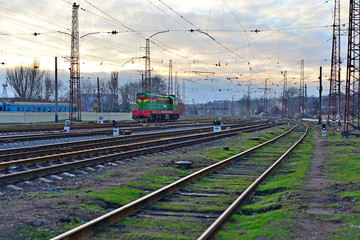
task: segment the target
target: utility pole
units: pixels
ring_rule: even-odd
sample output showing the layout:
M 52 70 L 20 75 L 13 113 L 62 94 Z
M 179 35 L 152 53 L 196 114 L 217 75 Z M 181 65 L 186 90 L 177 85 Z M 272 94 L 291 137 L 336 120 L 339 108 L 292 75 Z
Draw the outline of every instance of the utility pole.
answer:
M 250 84 L 251 85 L 249 81 L 248 86 L 248 92 L 246 102 L 246 115 L 249 116 L 250 116 L 251 113 L 250 108 L 250 98 L 251 90 L 250 86 L 251 88 Z
M 331 119 L 336 120 L 334 119 L 338 118 L 338 124 L 341 125 L 341 88 L 340 90 L 341 82 L 341 67 L 340 44 L 340 38 L 341 34 L 340 29 L 340 0 L 335 0 L 334 7 L 334 17 L 332 47 L 331 71 L 330 78 L 329 102 L 327 124 L 330 124 Z
M 287 107 L 288 102 L 288 98 L 287 81 L 287 71 L 283 71 L 285 72 L 280 72 L 282 73 L 284 77 L 283 90 L 282 109 L 282 117 L 287 117 L 287 111 L 288 105 Z
M 168 86 L 168 95 L 172 95 L 173 93 L 173 83 L 172 68 L 172 61 L 170 58 L 169 63 L 169 71 Z
M 268 78 L 266 78 L 265 81 L 264 97 L 264 114 L 266 118 L 267 116 L 267 104 L 268 90 L 268 86 L 267 88 L 268 84 Z
M 142 85 L 142 92 L 145 92 L 145 87 L 144 78 L 144 74 L 143 73 L 141 74 L 142 78 L 142 83 L 141 81 Z
M 178 73 L 179 72 L 175 71 L 175 88 L 174 93 L 177 98 L 179 98 L 179 88 L 178 77 Z
M 359 98 L 360 100 L 360 78 L 359 74 L 360 64 L 360 48 L 359 50 L 360 40 L 359 36 L 360 34 L 360 0 L 350 0 L 348 38 L 347 64 L 346 87 L 345 96 L 344 132 L 344 136 L 348 137 L 350 133 L 348 128 L 348 124 L 357 129 L 359 129 L 360 125 L 360 113 L 359 109 L 360 105 Z
M 306 118 L 307 116 L 307 84 L 305 84 L 305 91 L 304 106 L 304 112 Z
M 301 118 L 304 113 L 305 105 L 305 92 L 304 69 L 304 60 L 301 60 L 301 65 L 300 78 L 300 82 L 299 99 L 299 112 Z
M 145 92 L 151 92 L 151 77 L 150 60 L 150 40 L 148 37 L 146 40 L 145 57 L 145 88 L 144 86 Z
M 322 89 L 323 91 L 322 86 L 322 66 L 320 66 L 320 70 L 319 83 L 319 103 L 318 118 L 318 124 L 321 124 L 322 123 L 322 119 L 321 114 L 322 114 L 321 110 L 322 104 Z
M 185 93 L 185 79 L 183 79 L 183 83 L 182 96 L 182 103 L 183 101 L 185 116 L 187 113 L 186 98 Z
M 71 47 L 70 70 L 70 87 L 69 98 L 70 102 L 69 105 L 70 109 L 69 113 L 69 117 L 71 120 L 76 119 L 77 121 L 81 121 L 81 103 L 80 80 L 80 65 L 79 42 L 79 22 L 78 13 L 79 5 L 73 2 L 72 13 L 72 18 L 71 41 Z M 74 109 L 78 113 L 74 115 Z
M 100 103 L 100 81 L 98 76 L 97 81 L 97 93 L 98 107 L 98 112 L 101 112 L 100 107 L 101 106 Z
M 57 57 L 55 57 L 55 121 L 57 124 L 58 120 L 58 72 L 57 61 Z

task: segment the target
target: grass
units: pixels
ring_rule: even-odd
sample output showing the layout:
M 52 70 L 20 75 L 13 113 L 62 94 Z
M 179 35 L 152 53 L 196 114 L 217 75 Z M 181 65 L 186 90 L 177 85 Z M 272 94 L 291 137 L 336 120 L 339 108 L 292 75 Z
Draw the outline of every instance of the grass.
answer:
M 286 131 L 291 128 L 287 126 L 285 127 L 277 127 L 258 132 L 254 135 L 258 135 L 260 139 L 258 140 L 251 140 L 255 133 L 240 133 L 238 136 L 239 142 L 233 140 L 232 139 L 230 143 L 225 140 L 224 146 L 227 142 L 229 147 L 229 152 L 222 149 L 223 146 L 218 146 L 207 148 L 202 151 L 206 153 L 199 153 L 198 156 L 201 157 L 213 160 L 214 162 L 220 161 L 246 150 L 269 140 L 273 138 L 277 135 Z M 247 139 L 243 142 L 242 139 Z
M 117 188 L 111 188 L 100 191 L 95 191 L 87 194 L 87 197 L 88 196 L 96 200 L 104 201 L 106 203 L 111 207 L 118 207 L 124 205 L 141 197 L 145 195 L 146 194 L 142 191 L 135 189 L 123 187 L 119 187 Z
M 183 230 L 195 232 L 201 230 L 205 230 L 205 225 L 201 223 L 198 223 L 181 221 L 181 217 L 179 220 L 169 221 L 154 221 L 146 219 L 123 219 L 117 222 L 117 224 L 123 227 L 140 228 L 140 229 L 145 227 L 144 226 L 149 229 L 154 229 L 158 228 L 163 229 L 165 228 L 169 230 L 177 231 L 181 231 Z
M 226 223 L 223 230 L 217 233 L 216 239 L 291 239 L 295 237 L 293 232 L 295 227 L 294 219 L 297 217 L 297 213 L 293 210 L 297 208 L 296 201 L 297 198 L 295 193 L 299 190 L 297 188 L 305 179 L 307 170 L 311 159 L 314 142 L 310 132 L 301 145 L 292 152 L 290 156 L 286 159 L 275 174 L 269 178 L 262 184 L 258 188 L 254 196 L 249 199 L 239 210 L 237 214 L 233 215 L 230 221 Z M 284 175 L 281 170 L 292 170 Z M 269 134 L 262 141 L 268 140 L 271 134 Z
M 331 239 L 360 239 L 360 218 L 359 214 L 360 210 L 360 202 L 359 204 L 360 196 L 360 176 L 359 174 L 360 170 L 359 155 L 360 151 L 358 146 L 360 142 L 360 138 L 351 137 L 347 139 L 343 139 L 340 134 L 327 136 L 326 140 L 332 145 L 325 148 L 328 153 L 329 157 L 326 165 L 326 169 L 329 175 L 341 190 L 337 194 L 346 202 L 350 202 L 347 207 L 352 209 L 348 215 L 343 215 L 342 220 L 343 226 L 334 230 Z M 335 149 L 333 145 L 337 145 Z
M 185 171 L 179 169 L 168 167 L 161 167 L 147 173 L 143 175 L 136 181 L 130 181 L 126 182 L 127 185 L 131 187 L 145 189 L 145 190 L 154 191 L 171 182 L 173 182 L 182 177 L 186 176 L 188 173 Z
M 70 230 L 76 227 L 82 225 L 80 224 L 86 223 L 80 219 L 76 217 L 77 218 L 74 218 L 71 222 L 59 223 L 58 224 L 62 226 L 62 228 L 66 231 Z
M 32 226 L 22 225 L 18 225 L 17 228 L 12 231 L 8 233 L 0 233 L 0 238 L 9 239 L 25 239 L 29 240 L 42 239 L 49 239 L 54 236 L 54 233 L 41 230 L 38 229 Z
M 161 210 L 164 209 L 173 211 L 177 211 L 196 212 L 220 212 L 225 210 L 227 208 L 226 207 L 222 205 L 218 206 L 215 204 L 213 204 L 209 203 L 209 205 L 201 206 L 195 205 L 195 204 L 191 206 L 185 205 L 181 205 L 181 203 L 180 203 L 176 205 L 174 204 L 170 204 L 166 202 L 157 202 L 157 203 L 151 206 L 151 209 Z
M 112 232 L 106 234 L 100 235 L 102 236 L 97 237 L 97 240 L 102 240 L 115 239 L 119 240 L 140 239 L 148 239 L 175 240 L 193 240 L 195 236 L 191 236 L 193 237 L 186 236 L 180 233 L 175 233 L 157 232 L 156 230 L 152 231 L 145 231 L 139 230 L 141 231 L 135 231 L 128 233 L 120 233 L 120 232 L 116 230 L 112 230 Z
M 271 211 L 261 214 L 253 216 L 239 215 L 235 215 L 231 218 L 230 222 L 225 224 L 224 230 L 217 233 L 216 239 L 232 240 L 233 239 L 254 239 L 258 238 L 261 239 L 291 239 L 291 230 L 290 230 L 293 226 L 289 212 L 285 210 L 274 210 L 276 211 Z
M 121 175 L 121 171 L 115 170 L 111 170 L 113 171 L 106 171 L 106 173 L 96 176 L 95 178 L 100 179 L 106 179 L 119 175 Z
M 41 196 L 46 197 L 57 197 L 61 195 L 71 195 L 80 194 L 93 191 L 91 190 L 93 189 L 82 189 L 78 190 L 65 190 L 58 193 L 40 192 L 32 192 L 26 195 L 26 196 L 33 197 L 33 196 L 37 197 Z

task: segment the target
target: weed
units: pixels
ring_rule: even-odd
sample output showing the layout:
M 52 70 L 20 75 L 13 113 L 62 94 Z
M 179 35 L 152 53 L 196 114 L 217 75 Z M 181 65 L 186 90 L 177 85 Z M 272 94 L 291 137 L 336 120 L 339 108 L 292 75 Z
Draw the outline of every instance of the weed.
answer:
M 23 225 L 18 225 L 18 227 L 10 232 L 6 233 L 0 233 L 0 238 L 4 237 L 4 239 L 30 239 L 28 240 L 37 239 L 37 240 L 44 239 L 49 239 L 54 236 L 54 233 L 50 232 L 43 231 L 31 226 Z
M 87 196 L 91 197 L 96 200 L 98 200 L 106 202 L 109 206 L 110 207 L 116 207 L 124 205 L 141 197 L 145 195 L 145 193 L 139 190 L 123 187 L 119 187 L 117 188 L 111 188 L 100 191 L 92 192 L 87 194 Z

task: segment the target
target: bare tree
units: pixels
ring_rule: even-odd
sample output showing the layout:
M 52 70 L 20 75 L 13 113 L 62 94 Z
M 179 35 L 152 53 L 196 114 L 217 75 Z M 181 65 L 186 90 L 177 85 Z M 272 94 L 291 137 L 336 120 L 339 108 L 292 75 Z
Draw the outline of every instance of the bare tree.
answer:
M 122 103 L 120 105 L 120 111 L 127 112 L 131 111 L 131 105 L 135 103 L 136 101 L 136 95 L 141 92 L 142 92 L 142 86 L 141 82 L 129 82 L 119 88 L 119 95 L 120 93 Z M 151 85 L 152 93 L 159 94 L 166 94 L 167 88 L 165 81 L 160 77 L 162 76 L 156 76 L 151 79 Z
M 44 80 L 44 84 L 45 88 L 44 95 L 44 101 L 48 102 L 50 99 L 54 94 L 55 89 L 55 85 L 54 81 L 50 76 L 49 70 L 48 72 L 47 70 Z
M 112 71 L 111 74 L 111 78 L 109 82 L 108 83 L 108 88 L 110 92 L 109 106 L 109 110 L 113 112 L 116 111 L 118 111 L 119 107 L 118 100 L 118 94 L 119 90 L 118 85 L 118 78 L 119 72 L 117 71 Z
M 167 93 L 167 87 L 165 81 L 160 77 L 162 76 L 157 75 L 151 79 L 151 85 L 152 93 L 158 94 L 162 94 L 166 95 Z
M 40 70 L 40 62 L 35 59 L 32 66 L 30 67 L 19 66 L 12 69 L 7 69 L 6 79 L 9 84 L 13 89 L 16 96 L 22 101 L 29 101 L 41 98 L 41 93 L 42 87 L 41 82 L 45 75 L 45 71 Z

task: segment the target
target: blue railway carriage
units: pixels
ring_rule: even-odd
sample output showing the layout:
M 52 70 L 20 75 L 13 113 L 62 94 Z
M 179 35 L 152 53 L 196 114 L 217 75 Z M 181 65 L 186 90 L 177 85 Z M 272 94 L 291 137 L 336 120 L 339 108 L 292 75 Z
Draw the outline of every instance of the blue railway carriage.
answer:
M 55 112 L 55 103 L 51 102 L 13 102 L 1 101 L 0 104 L 0 112 Z M 58 103 L 58 112 L 69 112 L 70 106 L 69 108 L 69 103 Z M 76 107 L 74 107 L 74 111 L 76 111 Z

